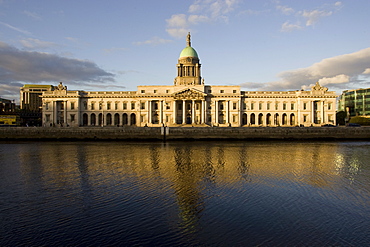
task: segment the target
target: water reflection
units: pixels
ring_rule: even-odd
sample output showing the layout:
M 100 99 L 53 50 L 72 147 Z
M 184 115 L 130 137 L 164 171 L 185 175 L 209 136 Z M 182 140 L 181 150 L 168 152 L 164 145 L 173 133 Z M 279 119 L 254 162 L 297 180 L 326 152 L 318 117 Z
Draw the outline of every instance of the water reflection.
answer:
M 100 230 L 94 226 L 99 225 L 117 240 L 132 241 L 140 245 L 156 240 L 156 244 L 163 244 L 161 238 L 173 244 L 209 244 L 226 245 L 225 237 L 237 244 L 244 244 L 250 233 L 248 245 L 262 244 L 268 238 L 271 244 L 280 241 L 295 245 L 312 238 L 317 231 L 307 231 L 305 224 L 317 229 L 326 226 L 326 234 L 333 233 L 327 220 L 335 222 L 333 227 L 341 227 L 342 221 L 332 220 L 336 213 L 356 213 L 369 219 L 370 169 L 368 162 L 370 155 L 370 143 L 345 143 L 231 142 L 141 143 L 99 142 L 82 143 L 26 143 L 0 144 L 1 165 L 0 178 L 7 178 L 6 182 L 16 186 L 12 190 L 18 198 L 14 203 L 27 203 L 25 198 L 31 198 L 27 210 L 21 207 L 22 216 L 30 219 L 16 221 L 7 233 L 9 242 L 17 227 L 38 227 L 46 222 L 68 231 L 84 230 L 97 234 Z M 13 194 L 3 181 L 0 194 L 4 202 L 9 202 Z M 322 208 L 326 200 L 340 208 L 329 211 Z M 4 218 L 2 228 L 10 225 L 16 213 Z M 68 240 L 58 240 L 60 244 L 73 244 L 74 235 Z M 309 213 L 316 211 L 317 215 L 300 216 L 301 212 Z M 10 144 L 15 152 L 10 156 L 7 152 Z M 327 216 L 324 223 L 320 221 L 321 212 Z M 150 231 L 154 234 L 142 237 L 143 231 Z M 11 202 L 4 212 L 8 214 L 11 210 Z M 353 241 L 347 236 L 339 236 L 346 241 Z M 44 215 L 50 219 L 32 219 Z M 359 229 L 370 225 L 363 222 Z M 330 244 L 342 243 L 340 239 L 335 241 Z M 287 240 L 276 236 L 285 235 Z M 20 241 L 28 238 L 15 237 Z M 29 244 L 38 244 L 36 239 Z M 343 221 L 351 217 L 344 215 Z M 358 243 L 367 240 L 359 238 Z M 325 233 L 320 239 L 326 239 Z

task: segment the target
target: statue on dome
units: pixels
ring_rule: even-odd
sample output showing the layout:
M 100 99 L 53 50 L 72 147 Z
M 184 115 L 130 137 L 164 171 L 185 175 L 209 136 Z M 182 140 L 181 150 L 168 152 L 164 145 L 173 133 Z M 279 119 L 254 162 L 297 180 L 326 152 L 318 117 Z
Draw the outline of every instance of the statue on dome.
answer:
M 190 48 L 191 44 L 191 37 L 190 32 L 188 32 L 187 39 L 187 46 L 189 46 Z

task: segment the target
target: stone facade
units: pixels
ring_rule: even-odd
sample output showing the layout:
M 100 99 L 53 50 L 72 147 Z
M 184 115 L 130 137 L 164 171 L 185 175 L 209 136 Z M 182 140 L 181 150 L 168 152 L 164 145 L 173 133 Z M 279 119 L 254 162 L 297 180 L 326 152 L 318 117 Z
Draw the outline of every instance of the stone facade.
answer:
M 136 91 L 99 91 L 95 92 L 79 91 L 70 91 L 61 83 L 52 90 L 44 92 L 42 96 L 43 126 L 134 126 L 145 127 L 174 126 L 193 126 L 197 127 L 208 126 L 230 127 L 253 126 L 320 126 L 324 124 L 335 124 L 336 102 L 337 95 L 317 83 L 308 91 L 241 91 L 239 86 L 217 86 L 205 85 L 200 72 L 201 65 L 197 52 L 191 47 L 190 33 L 187 38 L 187 45 L 180 54 L 177 66 L 177 75 L 172 86 L 138 86 Z

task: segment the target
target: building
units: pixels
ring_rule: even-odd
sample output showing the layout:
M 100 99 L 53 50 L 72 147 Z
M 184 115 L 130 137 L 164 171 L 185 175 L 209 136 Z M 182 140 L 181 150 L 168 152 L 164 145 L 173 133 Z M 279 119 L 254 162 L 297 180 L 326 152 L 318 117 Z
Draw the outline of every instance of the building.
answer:
M 20 109 L 30 112 L 41 112 L 42 104 L 42 99 L 41 97 L 43 92 L 52 90 L 54 87 L 51 85 L 34 85 L 28 84 L 21 87 L 20 92 Z
M 347 113 L 348 117 L 359 116 L 357 115 L 365 116 L 369 116 L 370 114 L 370 88 L 366 88 L 368 89 L 361 89 L 347 90 L 343 91 L 339 99 L 338 104 L 338 111 L 343 111 Z
M 320 126 L 324 124 L 335 124 L 336 100 L 336 94 L 321 86 L 317 83 L 308 91 L 299 90 L 293 91 L 241 91 L 240 86 L 219 86 L 205 85 L 201 75 L 201 66 L 198 52 L 191 46 L 190 32 L 187 37 L 187 46 L 181 51 L 177 65 L 177 75 L 172 86 L 138 86 L 136 91 L 68 91 L 66 86 L 61 82 L 51 90 L 42 92 L 43 126 L 50 126 L 154 126 L 217 126 L 221 127 L 260 126 Z
M 15 103 L 11 100 L 0 98 L 0 127 L 7 126 L 16 126 L 19 124 L 19 120 L 18 116 L 16 112 L 16 107 Z

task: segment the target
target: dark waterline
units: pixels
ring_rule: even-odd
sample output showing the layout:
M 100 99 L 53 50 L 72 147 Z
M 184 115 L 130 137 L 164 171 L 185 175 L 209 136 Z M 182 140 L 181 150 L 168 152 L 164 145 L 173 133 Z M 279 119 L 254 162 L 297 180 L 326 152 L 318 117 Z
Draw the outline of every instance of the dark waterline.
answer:
M 370 142 L 221 142 L 173 142 L 169 143 L 121 142 L 0 142 L 0 246 L 204 246 L 368 246 L 370 242 Z

